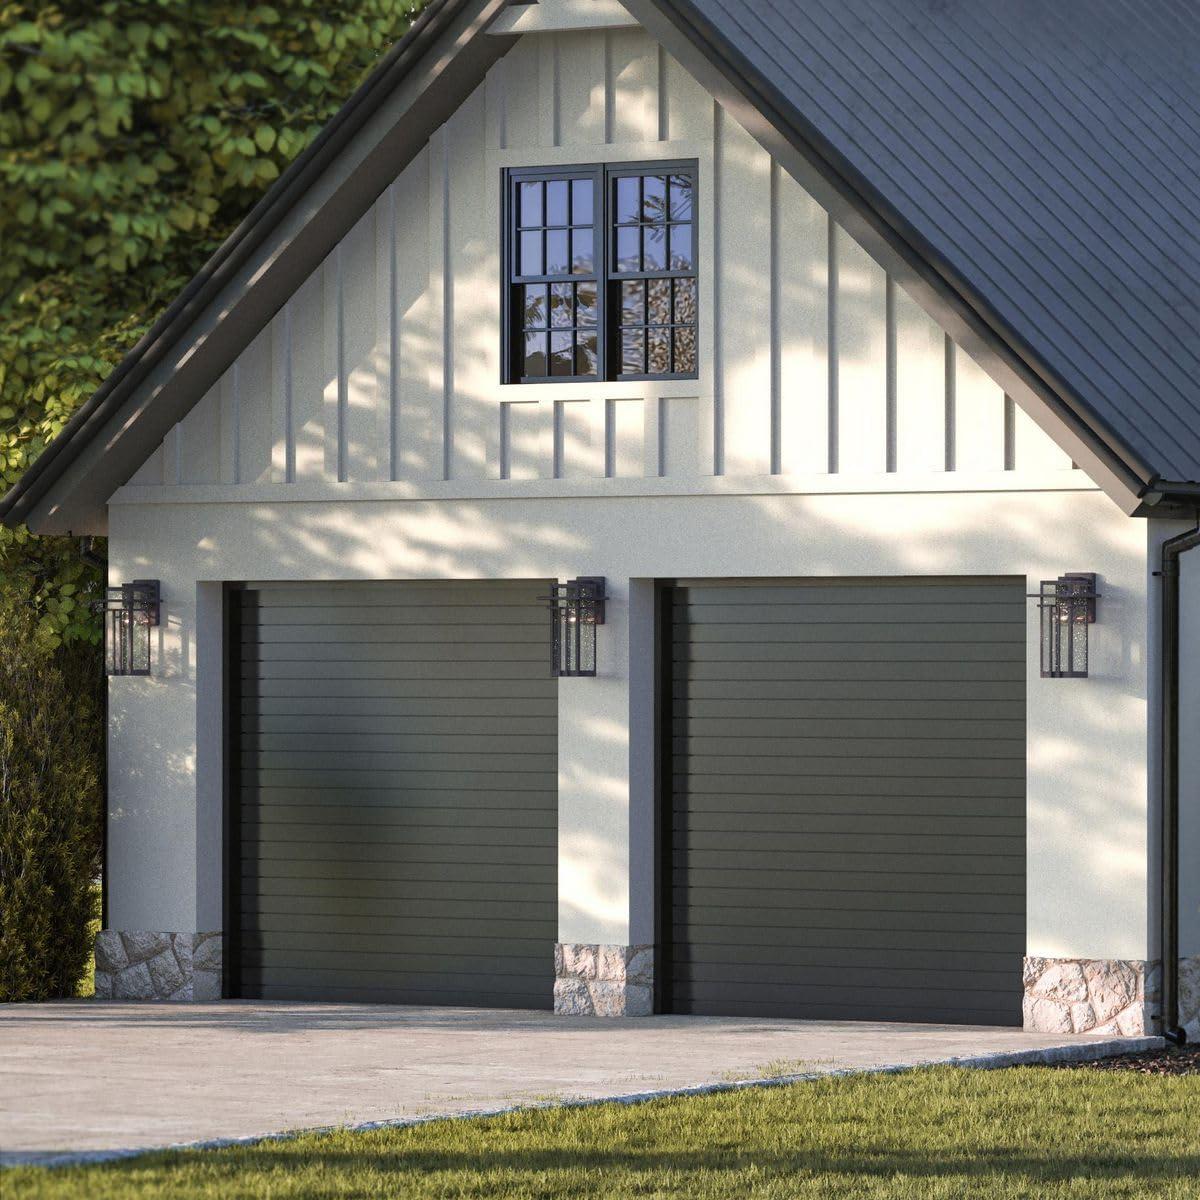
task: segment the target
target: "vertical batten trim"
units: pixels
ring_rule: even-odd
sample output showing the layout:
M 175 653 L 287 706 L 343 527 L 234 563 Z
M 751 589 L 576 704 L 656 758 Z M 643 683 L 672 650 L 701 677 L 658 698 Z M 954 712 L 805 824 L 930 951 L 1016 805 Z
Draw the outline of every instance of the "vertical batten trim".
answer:
M 562 145 L 562 95 L 560 34 L 554 34 L 550 39 L 551 100 L 552 145 L 556 148 Z
M 344 268 L 342 248 L 339 244 L 335 259 L 335 309 L 336 331 L 336 450 L 337 482 L 346 482 L 348 477 L 347 468 L 347 424 L 348 384 L 345 357 L 345 317 Z
M 563 401 L 555 401 L 553 405 L 552 428 L 552 478 L 557 479 L 563 478 L 564 466 L 564 429 L 565 417 Z
M 658 111 L 658 141 L 665 142 L 670 141 L 670 111 L 668 65 L 666 49 L 660 43 L 657 48 Z
M 895 283 L 893 276 L 888 273 L 885 282 L 885 382 L 886 392 L 885 405 L 886 443 L 885 452 L 887 473 L 894 473 L 897 469 L 897 393 L 898 383 L 896 306 Z
M 1012 397 L 1006 393 L 1004 397 L 1004 469 L 1009 472 L 1016 469 L 1016 426 L 1015 403 Z
M 613 75 L 613 52 L 611 31 L 605 30 L 603 36 L 603 75 L 604 97 L 604 144 L 612 144 L 614 135 L 615 111 L 615 83 Z
M 170 462 L 170 469 L 172 477 L 169 481 L 164 478 L 164 483 L 169 483 L 178 486 L 182 483 L 182 433 L 181 422 L 173 426 L 168 439 L 171 447 Z M 166 458 L 164 454 L 164 476 L 166 467 Z
M 945 352 L 945 471 L 950 472 L 956 471 L 956 426 L 957 422 L 956 403 L 956 347 L 948 333 L 944 338 Z
M 604 473 L 606 478 L 614 478 L 616 473 L 616 401 L 606 398 L 604 402 L 604 454 L 605 458 Z
M 512 403 L 502 402 L 500 406 L 500 450 L 499 475 L 501 480 L 507 480 L 511 478 L 511 417 Z
M 295 482 L 296 466 L 296 455 L 294 411 L 293 340 L 293 303 L 290 299 L 283 309 L 283 351 L 282 374 L 284 451 L 284 482 L 289 483 Z
M 838 227 L 831 214 L 827 219 L 827 361 L 828 383 L 828 473 L 838 474 L 839 404 L 839 366 L 840 350 L 838 336 Z
M 780 269 L 780 165 L 773 157 L 770 166 L 769 228 L 770 297 L 770 379 L 771 395 L 770 418 L 770 474 L 779 474 L 782 469 L 782 299 Z
M 723 209 L 724 108 L 714 100 L 713 119 L 713 178 L 714 216 L 712 232 L 713 262 L 712 294 L 713 298 L 715 336 L 713 347 L 713 475 L 724 475 L 725 403 L 723 304 L 723 270 L 721 224 Z
M 442 364 L 443 479 L 449 480 L 452 475 L 454 441 L 453 420 L 453 399 L 454 377 L 453 341 L 454 285 L 452 268 L 449 149 L 449 134 L 444 134 L 441 140 L 440 155 L 441 261 L 442 281 Z
M 398 405 L 400 370 L 398 307 L 396 300 L 398 286 L 396 226 L 396 186 L 394 182 L 383 194 L 382 237 L 377 226 L 377 247 L 382 250 L 386 260 L 381 269 L 377 267 L 377 293 L 379 308 L 377 318 L 377 334 L 386 340 L 381 360 L 387 377 L 385 387 L 377 389 L 376 402 L 386 410 L 377 416 L 377 427 L 382 435 L 387 461 L 378 470 L 379 477 L 391 481 L 398 479 L 399 441 Z

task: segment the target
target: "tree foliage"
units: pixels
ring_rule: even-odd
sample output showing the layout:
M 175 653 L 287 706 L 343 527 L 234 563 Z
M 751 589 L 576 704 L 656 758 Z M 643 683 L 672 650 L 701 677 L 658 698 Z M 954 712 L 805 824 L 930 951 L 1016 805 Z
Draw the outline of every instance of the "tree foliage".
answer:
M 90 952 L 89 922 L 93 914 L 93 888 L 99 867 L 101 804 L 100 754 L 101 718 L 100 675 L 85 643 L 55 650 L 48 635 L 38 633 L 33 613 L 0 609 L 0 1002 L 73 996 Z
M 385 49 L 405 31 L 420 0 L 282 0 L 268 5 L 226 0 L 0 0 L 0 485 L 7 488 L 47 445 L 285 167 L 325 124 Z M 33 538 L 26 530 L 0 530 L 0 576 L 9 601 L 36 610 L 43 633 L 54 642 L 97 641 L 100 629 L 84 603 L 98 583 L 66 538 Z

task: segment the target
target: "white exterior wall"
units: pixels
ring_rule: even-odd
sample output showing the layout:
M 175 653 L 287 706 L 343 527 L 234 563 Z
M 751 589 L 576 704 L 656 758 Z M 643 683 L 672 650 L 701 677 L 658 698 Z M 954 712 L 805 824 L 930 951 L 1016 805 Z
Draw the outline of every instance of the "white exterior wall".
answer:
M 1181 658 L 1182 662 L 1180 708 L 1180 953 L 1182 957 L 1200 956 L 1200 551 L 1200 547 L 1181 557 Z M 1183 532 L 1184 526 L 1173 532 Z
M 992 475 L 1072 476 L 1068 459 L 771 157 L 678 64 L 637 28 L 525 36 L 386 192 L 133 479 L 138 486 L 298 489 L 317 483 L 474 481 L 495 495 L 520 481 L 546 480 L 564 495 L 586 480 L 653 477 L 676 481 L 684 491 L 698 478 L 760 476 L 872 479 L 871 490 L 890 490 L 916 475 L 952 473 L 954 486 L 975 487 Z M 699 161 L 700 379 L 659 383 L 500 385 L 500 173 L 504 167 L 693 158 Z
M 1124 516 L 943 332 L 683 70 L 637 29 L 526 36 L 109 506 L 111 578 L 160 577 L 166 599 L 152 678 L 111 680 L 110 924 L 116 929 L 203 930 L 221 927 L 219 585 L 222 580 L 534 578 L 605 574 L 614 597 L 600 639 L 600 677 L 560 682 L 560 940 L 631 945 L 651 941 L 653 784 L 651 611 L 653 578 L 1017 574 L 1030 586 L 1068 570 L 1097 570 L 1103 594 L 1089 681 L 1040 680 L 1034 603 L 1029 616 L 1029 954 L 1049 957 L 1148 958 L 1147 543 L 1145 526 Z M 696 157 L 700 165 L 701 378 L 691 383 L 500 385 L 500 172 L 505 166 Z
M 651 835 L 652 724 L 629 716 L 647 705 L 647 580 L 666 577 L 1021 575 L 1030 587 L 1067 569 L 1096 569 L 1104 595 L 1092 638 L 1092 674 L 1086 682 L 1039 678 L 1036 622 L 1030 607 L 1028 672 L 1029 954 L 1060 957 L 1146 958 L 1150 951 L 1146 661 L 1148 549 L 1145 529 L 1095 490 L 960 494 L 840 495 L 741 495 L 327 503 L 174 505 L 130 501 L 112 505 L 110 555 L 115 578 L 153 571 L 163 580 L 165 614 L 151 679 L 113 679 L 110 688 L 113 723 L 110 923 L 117 928 L 210 928 L 220 908 L 220 848 L 211 808 L 219 802 L 219 741 L 211 736 L 212 712 L 197 707 L 197 649 L 220 644 L 219 623 L 210 606 L 204 625 L 197 620 L 196 599 L 212 595 L 205 585 L 222 579 L 517 578 L 605 574 L 614 596 L 600 639 L 600 677 L 562 682 L 560 689 L 560 936 L 563 941 L 635 943 L 649 926 L 649 890 L 628 882 L 646 879 L 645 847 Z

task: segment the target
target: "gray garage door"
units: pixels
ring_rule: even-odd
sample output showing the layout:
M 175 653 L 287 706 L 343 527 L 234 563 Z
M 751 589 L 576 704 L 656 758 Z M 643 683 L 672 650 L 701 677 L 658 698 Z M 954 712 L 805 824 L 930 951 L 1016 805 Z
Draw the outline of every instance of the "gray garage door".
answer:
M 556 928 L 557 687 L 549 672 L 549 620 L 540 600 L 550 589 L 546 582 L 462 584 L 383 583 L 252 587 L 236 594 L 234 638 L 240 643 L 236 778 L 239 813 L 233 905 L 240 913 L 235 990 L 248 997 L 550 1008 Z
M 672 842 L 665 873 L 670 931 L 667 1003 L 674 1011 L 701 1014 L 1019 1024 L 1025 925 L 1025 604 L 1023 581 L 999 579 L 910 580 L 682 586 L 670 592 Z

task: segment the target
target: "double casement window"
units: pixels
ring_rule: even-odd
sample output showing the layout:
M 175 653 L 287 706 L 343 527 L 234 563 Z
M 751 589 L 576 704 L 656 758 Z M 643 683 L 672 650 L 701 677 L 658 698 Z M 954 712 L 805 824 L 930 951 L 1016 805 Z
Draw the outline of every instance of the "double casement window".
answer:
M 504 220 L 504 381 L 509 383 L 696 378 L 697 369 L 696 165 L 692 162 L 511 170 L 505 175 Z

